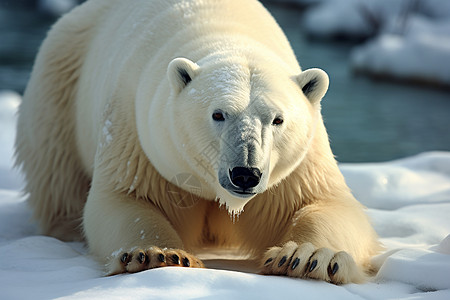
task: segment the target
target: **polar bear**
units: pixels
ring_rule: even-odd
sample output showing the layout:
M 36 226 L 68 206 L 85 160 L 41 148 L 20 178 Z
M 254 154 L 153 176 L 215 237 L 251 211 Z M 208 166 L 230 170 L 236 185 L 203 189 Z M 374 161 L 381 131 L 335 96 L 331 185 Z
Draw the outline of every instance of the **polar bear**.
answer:
M 288 41 L 275 21 L 257 0 L 177 0 L 89 0 L 63 17 L 54 25 L 40 49 L 19 112 L 16 146 L 16 158 L 26 177 L 25 192 L 44 233 L 64 240 L 85 239 L 92 254 L 107 266 L 107 274 L 129 273 L 164 266 L 204 267 L 194 253 L 205 247 L 236 248 L 259 259 L 262 273 L 323 280 L 335 283 L 362 282 L 370 268 L 370 259 L 380 248 L 377 238 L 361 206 L 351 194 L 332 154 L 320 111 L 320 103 L 328 87 L 328 75 L 320 69 L 301 70 Z

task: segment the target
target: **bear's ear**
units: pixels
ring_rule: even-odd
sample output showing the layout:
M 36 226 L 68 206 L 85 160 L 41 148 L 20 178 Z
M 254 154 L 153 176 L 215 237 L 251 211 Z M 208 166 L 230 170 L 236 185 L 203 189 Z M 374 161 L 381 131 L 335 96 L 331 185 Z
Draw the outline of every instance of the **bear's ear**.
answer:
M 329 79 L 327 73 L 320 69 L 312 68 L 313 69 L 308 69 L 304 71 L 297 76 L 297 81 L 304 94 L 309 100 L 313 104 L 319 103 L 327 91 L 329 84 Z
M 169 63 L 168 68 L 167 75 L 170 83 L 174 91 L 178 93 L 197 75 L 199 68 L 197 64 L 188 59 L 184 58 L 175 58 Z

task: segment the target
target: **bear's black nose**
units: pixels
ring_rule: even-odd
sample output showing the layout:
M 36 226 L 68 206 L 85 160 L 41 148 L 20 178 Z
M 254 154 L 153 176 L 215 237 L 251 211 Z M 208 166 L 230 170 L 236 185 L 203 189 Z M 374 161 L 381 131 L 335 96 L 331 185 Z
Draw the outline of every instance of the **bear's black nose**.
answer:
M 243 190 L 257 186 L 259 183 L 262 175 L 259 169 L 255 168 L 237 167 L 236 167 L 229 171 L 230 178 L 233 184 L 238 187 L 242 188 Z

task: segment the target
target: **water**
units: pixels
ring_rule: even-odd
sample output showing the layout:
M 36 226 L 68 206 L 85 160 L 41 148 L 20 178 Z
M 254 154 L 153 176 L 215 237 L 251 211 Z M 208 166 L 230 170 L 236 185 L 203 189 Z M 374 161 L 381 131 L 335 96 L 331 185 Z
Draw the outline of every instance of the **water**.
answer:
M 362 77 L 356 77 L 352 75 L 349 65 L 349 54 L 354 45 L 350 43 L 322 42 L 307 40 L 301 25 L 301 12 L 285 6 L 270 5 L 265 3 L 288 37 L 303 69 L 317 67 L 324 69 L 330 75 L 330 88 L 322 103 L 322 111 L 331 142 L 332 148 L 339 161 L 345 162 L 384 161 L 416 154 L 424 151 L 439 150 L 450 150 L 450 93 L 446 91 L 409 85 L 373 81 Z
M 0 89 L 9 89 L 22 93 L 28 80 L 32 65 L 39 46 L 48 29 L 55 20 L 36 13 L 29 8 L 27 9 L 23 6 L 18 4 L 15 0 L 8 1 L 0 0 Z
M 314 42 L 307 39 L 301 27 L 301 11 L 284 6 L 279 6 L 265 3 L 289 38 L 303 68 L 318 67 L 323 69 L 330 75 L 330 89 L 322 103 L 324 119 L 329 133 L 332 147 L 337 159 L 342 162 L 384 161 L 416 154 L 424 151 L 437 150 L 450 151 L 449 127 L 450 123 L 450 93 L 441 90 L 382 82 L 377 82 L 361 77 L 354 77 L 349 68 L 349 54 L 353 45 L 348 43 Z M 0 89 L 11 89 L 22 93 L 27 81 L 37 49 L 46 32 L 54 20 L 29 10 L 12 6 L 14 1 L 0 1 Z

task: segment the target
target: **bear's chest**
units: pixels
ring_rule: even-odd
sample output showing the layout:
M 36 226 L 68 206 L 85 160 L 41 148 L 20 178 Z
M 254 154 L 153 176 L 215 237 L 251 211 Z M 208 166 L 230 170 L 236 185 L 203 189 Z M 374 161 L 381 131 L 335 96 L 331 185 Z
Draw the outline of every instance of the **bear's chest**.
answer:
M 219 207 L 219 204 L 214 202 L 209 204 L 205 210 L 204 221 L 202 228 L 202 233 L 201 241 L 204 246 L 237 246 L 240 242 L 239 226 L 237 226 L 238 219 L 236 217 L 233 223 L 233 217 L 229 215 L 227 210 L 223 207 Z

